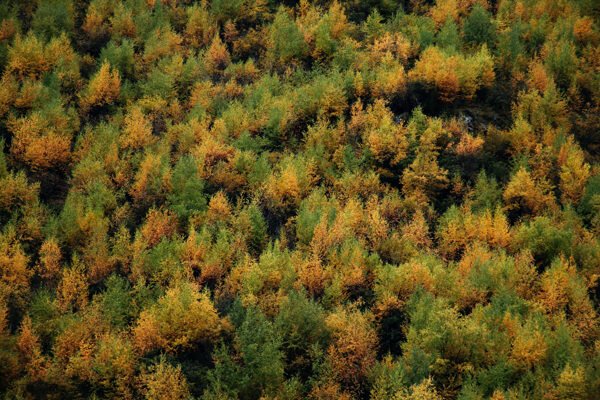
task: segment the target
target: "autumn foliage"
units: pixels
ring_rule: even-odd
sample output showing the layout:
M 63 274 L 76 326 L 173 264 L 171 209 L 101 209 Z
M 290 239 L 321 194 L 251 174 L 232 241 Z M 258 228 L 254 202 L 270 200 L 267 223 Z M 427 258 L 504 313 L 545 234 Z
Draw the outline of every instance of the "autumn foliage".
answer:
M 600 394 L 600 2 L 591 0 L 23 0 L 0 2 L 0 399 L 397 400 L 593 400 Z

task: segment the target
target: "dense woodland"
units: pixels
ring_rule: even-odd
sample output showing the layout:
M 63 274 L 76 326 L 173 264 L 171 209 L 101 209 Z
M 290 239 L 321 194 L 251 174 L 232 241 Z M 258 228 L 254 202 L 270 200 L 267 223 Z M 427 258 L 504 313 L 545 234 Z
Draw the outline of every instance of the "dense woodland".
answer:
M 0 357 L 0 399 L 331 399 L 420 400 L 599 399 L 600 385 L 600 3 L 596 0 L 200 0 L 5 0 L 0 3 Z

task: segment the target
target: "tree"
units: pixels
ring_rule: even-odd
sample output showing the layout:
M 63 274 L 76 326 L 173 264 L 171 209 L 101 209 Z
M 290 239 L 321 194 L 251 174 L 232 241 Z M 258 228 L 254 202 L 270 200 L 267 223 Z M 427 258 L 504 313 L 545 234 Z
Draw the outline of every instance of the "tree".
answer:
M 205 60 L 206 66 L 208 72 L 214 75 L 222 74 L 223 72 L 230 63 L 231 62 L 230 55 L 227 49 L 220 39 L 219 35 L 215 35 L 210 46 L 207 51 Z
M 432 18 L 435 22 L 438 29 L 444 22 L 446 27 L 452 21 L 457 21 L 459 17 L 459 6 L 456 0 L 437 0 L 432 8 L 431 7 L 430 13 Z
M 281 304 L 274 322 L 274 327 L 277 334 L 282 339 L 281 349 L 285 355 L 284 362 L 286 374 L 290 376 L 298 376 L 305 379 L 310 375 L 313 358 L 314 346 L 323 349 L 328 342 L 329 334 L 326 329 L 324 312 L 318 304 L 305 297 L 303 293 L 293 291 Z
M 208 10 L 202 6 L 198 5 L 193 5 L 186 9 L 188 16 L 187 23 L 185 29 L 185 40 L 194 48 L 200 48 L 208 45 L 215 36 L 217 29 L 216 23 L 213 20 Z
M 257 399 L 267 396 L 274 396 L 282 384 L 284 377 L 284 372 L 282 359 L 283 355 L 280 349 L 281 339 L 274 330 L 272 323 L 268 321 L 257 307 L 253 306 L 243 309 L 240 303 L 236 303 L 235 317 L 232 322 L 236 325 L 235 348 L 233 355 L 223 344 L 216 350 L 214 356 L 215 368 L 209 374 L 210 387 L 206 392 L 215 394 L 222 393 L 228 395 L 223 397 L 236 397 L 252 399 Z
M 0 185 L 3 189 L 0 193 L 0 207 L 2 208 L 2 212 L 10 214 L 16 211 L 22 210 L 29 205 L 36 203 L 39 197 L 40 185 L 39 183 L 30 183 L 23 170 L 17 173 L 11 172 L 7 172 L 5 176 L 0 177 Z
M 93 372 L 91 375 L 90 383 L 107 397 L 129 399 L 133 398 L 135 383 L 136 366 L 138 359 L 135 353 L 131 342 L 126 336 L 119 333 L 107 333 L 96 339 L 96 348 L 94 352 L 94 359 L 90 368 Z
M 136 202 L 136 206 L 140 209 L 144 211 L 154 204 L 162 204 L 170 191 L 170 178 L 171 178 L 169 165 L 164 154 L 155 154 L 148 152 L 142 160 L 138 170 L 135 175 L 135 180 L 131 186 L 129 192 Z
M 446 19 L 444 24 L 438 33 L 436 37 L 436 43 L 440 48 L 444 49 L 448 52 L 452 53 L 457 52 L 461 49 L 462 45 L 457 26 L 454 19 L 449 16 L 443 15 Z M 447 2 L 448 3 L 452 3 L 452 0 Z
M 560 151 L 559 164 L 561 168 L 559 173 L 560 181 L 560 186 L 563 202 L 571 201 L 574 204 L 578 204 L 583 195 L 585 185 L 590 176 L 590 166 L 585 162 L 583 152 L 571 139 L 568 143 L 564 144 Z
M 315 179 L 316 168 L 313 160 L 302 158 L 288 157 L 281 161 L 278 169 L 271 174 L 265 183 L 265 196 L 269 205 L 275 209 L 280 209 L 288 211 L 296 207 L 300 204 L 300 200 L 308 194 L 312 183 Z
M 551 208 L 555 205 L 553 197 L 549 190 L 542 185 L 538 185 L 533 179 L 530 174 L 525 168 L 521 167 L 511 178 L 503 194 L 503 198 L 506 205 L 505 208 L 507 211 L 516 210 L 527 213 L 537 214 L 545 209 Z
M 159 362 L 149 368 L 140 378 L 142 386 L 142 392 L 146 400 L 184 400 L 189 398 L 189 391 L 186 379 L 182 372 L 180 365 L 174 366 L 168 363 L 163 356 Z
M 579 63 L 579 61 L 575 53 L 575 45 L 569 40 L 562 39 L 557 43 L 553 43 L 551 47 L 548 50 L 549 54 L 546 63 L 549 68 L 549 70 L 553 72 L 555 81 L 560 88 L 567 88 L 571 84 L 572 80 Z
M 16 345 L 19 353 L 21 363 L 26 370 L 28 375 L 33 382 L 44 378 L 47 370 L 46 361 L 45 357 L 43 356 L 40 341 L 32 326 L 32 322 L 30 317 L 26 316 L 23 320 L 20 327 L 18 340 Z
M 409 167 L 405 169 L 401 178 L 401 182 L 403 186 L 403 192 L 407 195 L 414 196 L 416 199 L 425 200 L 440 190 L 446 187 L 448 183 L 447 171 L 439 166 L 437 162 L 438 148 L 436 142 L 439 136 L 443 133 L 440 120 L 431 120 L 427 122 L 427 128 L 420 134 L 416 157 Z M 421 110 L 414 112 L 417 114 Z
M 404 127 L 394 122 L 390 111 L 382 100 L 376 100 L 374 104 L 368 107 L 366 112 L 360 102 L 356 103 L 352 108 L 352 117 L 349 123 L 348 128 L 361 136 L 364 144 L 368 147 L 369 151 L 378 162 L 385 165 L 388 164 L 392 166 L 398 165 L 407 155 L 408 143 Z
M 40 112 L 34 112 L 28 116 L 17 119 L 12 116 L 8 122 L 9 129 L 14 134 L 11 146 L 11 152 L 17 160 L 24 163 L 33 171 L 42 171 L 55 168 L 64 168 L 70 160 L 72 131 L 76 127 L 60 107 L 45 115 Z
M 409 390 L 397 397 L 400 400 L 441 400 L 443 397 L 439 396 L 434 386 L 431 378 L 426 378 L 421 383 L 413 385 Z
M 532 321 L 528 321 L 525 325 L 517 329 L 512 340 L 512 346 L 509 358 L 509 362 L 517 367 L 521 371 L 525 371 L 529 370 L 535 366 L 540 364 L 545 360 L 548 349 L 547 341 L 544 334 L 538 326 Z
M 81 28 L 93 42 L 104 40 L 109 34 L 110 27 L 108 21 L 113 9 L 112 5 L 110 2 L 102 0 L 91 0 L 85 14 L 85 18 L 81 27 Z
M 470 99 L 474 97 L 478 89 L 482 87 L 488 87 L 492 85 L 495 77 L 493 60 L 487 46 L 484 45 L 470 56 L 446 54 L 438 46 L 430 46 L 422 53 L 414 68 L 409 73 L 409 80 L 423 82 L 429 87 L 436 90 L 441 100 L 445 102 L 452 102 L 459 97 Z
M 57 278 L 61 273 L 61 261 L 62 257 L 60 248 L 55 238 L 50 238 L 45 240 L 40 249 L 40 261 L 37 267 L 39 275 L 44 279 L 51 281 Z
M 79 259 L 77 255 L 74 254 L 71 266 L 63 269 L 61 279 L 57 288 L 57 306 L 62 313 L 78 311 L 84 309 L 87 305 L 89 301 L 88 296 L 88 283 L 85 274 L 84 266 Z
M 213 196 L 209 202 L 207 216 L 207 222 L 214 224 L 219 221 L 228 222 L 231 218 L 232 211 L 229 202 L 222 191 L 220 191 Z
M 148 212 L 145 223 L 140 231 L 142 240 L 147 247 L 151 247 L 156 245 L 164 238 L 169 238 L 176 232 L 177 226 L 177 219 L 169 210 L 158 210 L 153 208 Z
M 0 301 L 0 373 L 0 382 L 7 387 L 17 378 L 21 371 L 19 356 L 18 351 L 16 351 L 14 338 L 10 334 L 8 323 L 8 307 L 4 301 Z
M 13 75 L 20 80 L 27 78 L 38 78 L 51 69 L 53 63 L 43 43 L 31 32 L 24 38 L 19 34 L 17 34 L 13 43 L 9 48 L 8 53 L 8 59 L 6 68 L 6 72 Z
M 117 70 L 113 68 L 112 71 L 109 62 L 105 60 L 100 69 L 90 80 L 87 89 L 80 97 L 80 104 L 83 111 L 85 112 L 93 108 L 100 108 L 111 104 L 118 100 L 120 92 L 121 79 Z
M 188 221 L 189 218 L 205 210 L 207 206 L 206 197 L 203 195 L 205 184 L 200 175 L 196 158 L 188 155 L 183 155 L 178 161 L 173 171 L 171 181 L 172 189 L 167 198 L 169 204 L 168 208 L 175 213 L 181 222 Z
M 491 48 L 495 42 L 495 27 L 491 20 L 491 15 L 478 1 L 473 7 L 468 17 L 465 21 L 463 27 L 463 33 L 465 42 L 470 44 L 479 45 L 486 44 Z
M 151 124 L 147 117 L 145 116 L 140 107 L 133 107 L 125 118 L 124 123 L 123 136 L 121 136 L 120 141 L 121 147 L 133 149 L 135 150 L 147 147 L 154 143 L 156 139 L 152 134 L 152 129 Z M 104 65 L 108 65 L 106 62 Z
M 327 324 L 332 333 L 332 341 L 327 351 L 327 357 L 332 369 L 335 378 L 343 387 L 348 389 L 353 393 L 359 394 L 363 389 L 367 375 L 375 362 L 375 353 L 378 343 L 376 333 L 371 327 L 367 316 L 357 311 L 346 312 L 342 311 L 330 315 L 327 319 Z
M 29 258 L 25 252 L 17 236 L 13 226 L 7 225 L 4 230 L 0 235 L 0 303 L 20 309 L 23 305 L 29 291 L 32 272 L 28 267 Z
M 182 283 L 167 290 L 154 306 L 142 311 L 134 329 L 134 343 L 137 350 L 142 354 L 159 349 L 168 352 L 175 352 L 189 350 L 205 342 L 210 342 L 216 340 L 223 329 L 227 328 L 227 322 L 219 317 L 212 302 L 206 293 L 200 291 L 190 283 Z
M 62 33 L 69 35 L 72 34 L 74 26 L 74 11 L 73 2 L 69 0 L 44 0 L 39 2 L 31 24 L 35 32 L 47 39 L 58 36 Z
M 269 51 L 278 62 L 287 63 L 294 61 L 298 62 L 302 60 L 308 50 L 308 46 L 304 40 L 302 33 L 295 22 L 283 8 L 280 8 L 276 14 L 273 22 L 270 28 L 269 41 Z
M 102 66 L 106 62 L 110 64 L 113 69 L 112 76 L 114 77 L 117 70 L 119 78 L 133 77 L 134 71 L 134 62 L 135 64 L 134 55 L 134 46 L 132 41 L 128 39 L 123 39 L 119 43 L 111 40 L 102 50 L 99 57 L 99 61 L 102 61 Z
M 268 237 L 267 226 L 262 212 L 258 206 L 253 202 L 248 208 L 248 216 L 251 227 L 248 246 L 258 254 L 262 252 L 267 243 Z
M 558 385 L 557 390 L 559 399 L 571 399 L 575 400 L 582 399 L 582 400 L 587 398 L 586 387 L 586 380 L 585 380 L 583 368 L 579 367 L 574 371 L 568 363 L 558 378 Z

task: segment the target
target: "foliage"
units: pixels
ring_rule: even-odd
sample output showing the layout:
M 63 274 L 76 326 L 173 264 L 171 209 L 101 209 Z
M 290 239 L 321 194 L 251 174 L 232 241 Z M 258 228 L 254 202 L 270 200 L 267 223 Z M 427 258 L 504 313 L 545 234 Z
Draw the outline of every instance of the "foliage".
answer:
M 594 0 L 299 0 L 24 0 L 0 2 L 0 399 L 158 399 L 594 399 L 600 392 L 600 116 L 600 11 Z

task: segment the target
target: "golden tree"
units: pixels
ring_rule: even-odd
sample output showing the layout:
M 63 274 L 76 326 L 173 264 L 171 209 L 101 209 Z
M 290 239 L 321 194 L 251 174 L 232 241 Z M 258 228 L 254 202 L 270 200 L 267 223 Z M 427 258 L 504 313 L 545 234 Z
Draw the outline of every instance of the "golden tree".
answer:
M 0 302 L 4 302 L 4 304 L 12 304 L 20 307 L 22 302 L 30 287 L 30 279 L 33 273 L 28 267 L 29 258 L 24 251 L 13 227 L 8 225 L 0 236 Z
M 536 183 L 531 175 L 526 169 L 522 167 L 511 178 L 503 194 L 503 198 L 506 205 L 505 210 L 520 210 L 528 213 L 537 214 L 545 209 L 551 208 L 555 206 L 554 198 L 547 188 L 543 185 Z
M 190 395 L 186 379 L 181 370 L 180 364 L 175 367 L 169 364 L 162 357 L 160 362 L 153 366 L 140 377 L 141 390 L 146 400 L 183 400 L 188 399 Z
M 142 312 L 137 324 L 133 330 L 135 346 L 141 354 L 154 350 L 159 349 L 169 352 L 174 352 L 192 348 L 203 342 L 215 340 L 227 323 L 219 317 L 212 302 L 206 293 L 200 292 L 192 284 L 183 283 L 167 290 L 166 294 L 158 300 L 157 304 L 151 308 Z
M 376 334 L 370 326 L 370 322 L 366 316 L 357 311 L 346 312 L 342 311 L 330 315 L 327 319 L 327 324 L 333 334 L 333 341 L 327 351 L 329 361 L 331 365 L 335 379 L 351 391 L 355 392 L 359 391 L 375 361 L 375 354 L 378 342 Z
M 30 317 L 26 316 L 22 321 L 17 342 L 17 347 L 20 357 L 20 361 L 25 368 L 30 378 L 34 381 L 39 380 L 44 378 L 47 369 L 46 364 L 46 360 L 42 353 L 42 350 L 39 338 L 35 332 Z
M 80 262 L 78 257 L 74 255 L 71 267 L 63 269 L 61 280 L 57 288 L 57 299 L 56 297 L 57 307 L 63 312 L 82 310 L 88 303 L 88 282 L 85 274 L 84 265 Z
M 565 143 L 561 149 L 559 156 L 559 164 L 561 168 L 559 174 L 560 182 L 559 186 L 561 190 L 563 202 L 571 202 L 578 205 L 583 195 L 586 184 L 591 174 L 589 165 L 585 162 L 583 152 L 579 146 L 570 138 L 569 142 Z
M 40 249 L 40 261 L 37 267 L 39 275 L 44 279 L 49 280 L 53 280 L 59 276 L 61 272 L 61 251 L 57 241 L 55 238 L 50 238 L 44 241 Z
M 124 123 L 123 135 L 120 139 L 120 144 L 122 148 L 131 149 L 135 149 L 133 150 L 144 148 L 154 143 L 156 140 L 152 133 L 152 126 L 150 121 L 144 114 L 141 107 L 133 107 L 125 118 Z
M 94 107 L 102 107 L 116 102 L 119 98 L 121 82 L 118 71 L 115 69 L 111 69 L 109 62 L 105 60 L 100 69 L 91 79 L 86 90 L 79 95 L 81 108 L 85 113 Z
M 58 115 L 54 121 L 47 119 L 47 116 L 35 111 L 31 115 L 17 119 L 11 116 L 7 123 L 8 127 L 14 135 L 11 147 L 11 152 L 17 160 L 26 164 L 31 170 L 36 171 L 45 170 L 57 167 L 63 167 L 70 161 L 71 153 L 71 129 L 70 122 L 63 116 Z

